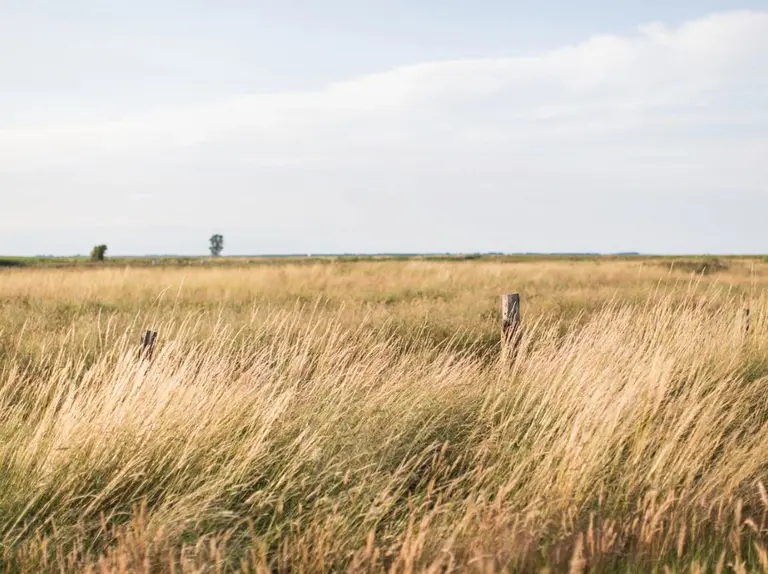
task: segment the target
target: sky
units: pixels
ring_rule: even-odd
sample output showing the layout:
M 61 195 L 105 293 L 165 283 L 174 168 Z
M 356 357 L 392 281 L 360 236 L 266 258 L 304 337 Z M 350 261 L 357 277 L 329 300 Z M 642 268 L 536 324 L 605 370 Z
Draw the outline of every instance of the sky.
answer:
M 225 236 L 225 254 L 435 252 L 768 253 L 768 1 L 684 0 L 541 0 L 535 3 L 510 0 L 142 0 L 121 3 L 90 0 L 3 0 L 0 4 L 0 253 L 10 255 L 86 255 L 94 244 L 107 243 L 110 255 L 205 254 L 213 232 Z

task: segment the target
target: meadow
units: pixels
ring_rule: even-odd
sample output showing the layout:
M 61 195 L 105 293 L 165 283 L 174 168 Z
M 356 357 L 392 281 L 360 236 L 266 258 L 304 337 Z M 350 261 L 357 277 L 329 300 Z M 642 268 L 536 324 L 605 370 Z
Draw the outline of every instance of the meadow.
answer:
M 237 261 L 215 264 L 10 265 L 0 269 L 0 567 L 7 572 L 79 571 L 94 572 L 503 572 L 760 572 L 768 568 L 768 263 L 758 258 L 584 258 Z M 505 292 L 521 293 L 524 333 L 515 357 L 500 352 L 500 297 Z M 139 342 L 146 328 L 160 333 L 152 361 L 139 359 Z

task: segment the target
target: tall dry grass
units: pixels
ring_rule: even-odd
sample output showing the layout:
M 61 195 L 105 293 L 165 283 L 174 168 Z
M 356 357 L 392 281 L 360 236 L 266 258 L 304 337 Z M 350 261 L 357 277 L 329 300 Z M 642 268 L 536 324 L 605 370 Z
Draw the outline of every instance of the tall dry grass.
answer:
M 440 340 L 430 335 L 430 316 L 408 315 L 408 332 L 380 324 L 403 319 L 376 306 L 357 305 L 350 286 L 350 306 L 327 304 L 344 289 L 326 289 L 323 299 L 257 304 L 268 283 L 252 298 L 248 288 L 218 269 L 209 277 L 200 275 L 165 301 L 148 279 L 121 286 L 118 274 L 17 271 L 3 276 L 4 316 L 12 319 L 26 304 L 27 328 L 4 333 L 0 372 L 0 537 L 5 571 L 177 572 L 200 571 L 540 571 L 757 571 L 768 568 L 768 297 L 751 288 L 751 333 L 746 338 L 741 317 L 744 294 L 676 279 L 675 286 L 617 279 L 635 298 L 610 294 L 587 314 L 566 319 L 542 309 L 528 313 L 523 343 L 515 361 L 506 360 L 483 338 L 485 317 L 455 323 Z M 450 266 L 394 270 L 404 284 L 418 283 L 409 273 L 444 274 L 431 282 L 476 283 L 475 295 L 499 287 L 486 277 L 509 270 Z M 137 360 L 136 335 L 149 323 L 162 333 L 153 363 Z M 43 314 L 63 303 L 82 306 L 58 326 Z M 376 285 L 365 266 L 344 271 L 352 285 Z M 89 302 L 117 307 L 99 309 L 93 325 Z M 79 300 L 76 293 L 87 279 L 93 289 Z M 579 267 L 569 288 L 578 287 Z
M 23 353 L 34 359 L 39 353 L 39 338 L 68 345 L 68 352 L 99 354 L 105 321 L 118 331 L 145 327 L 135 324 L 137 317 L 152 323 L 195 315 L 201 317 L 196 336 L 208 336 L 218 321 L 237 328 L 256 311 L 294 310 L 298 304 L 313 307 L 318 315 L 353 329 L 365 323 L 370 328 L 408 339 L 418 333 L 421 344 L 440 344 L 462 332 L 492 348 L 498 339 L 499 299 L 502 292 L 521 292 L 525 319 L 556 318 L 568 321 L 589 316 L 615 300 L 639 305 L 651 297 L 667 297 L 680 301 L 692 291 L 706 296 L 712 305 L 741 296 L 746 299 L 768 286 L 768 264 L 755 260 L 726 260 L 727 266 L 710 275 L 695 273 L 702 262 L 669 261 L 661 259 L 597 260 L 579 261 L 531 261 L 515 263 L 476 261 L 455 262 L 393 261 L 346 263 L 231 266 L 205 268 L 171 267 L 127 267 L 0 270 L 0 358 L 23 330 L 28 345 Z

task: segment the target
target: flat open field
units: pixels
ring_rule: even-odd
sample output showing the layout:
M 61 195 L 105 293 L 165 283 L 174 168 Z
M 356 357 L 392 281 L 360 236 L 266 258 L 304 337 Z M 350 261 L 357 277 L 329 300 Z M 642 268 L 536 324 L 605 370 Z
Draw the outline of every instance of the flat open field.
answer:
M 411 260 L 247 262 L 211 265 L 12 266 L 0 270 L 0 565 L 7 571 L 180 572 L 219 571 L 633 571 L 761 571 L 768 566 L 768 263 L 760 259 L 559 259 L 543 260 Z M 520 292 L 525 335 L 515 359 L 500 353 L 500 297 L 505 292 Z M 147 328 L 160 333 L 152 362 L 138 359 L 140 338 Z

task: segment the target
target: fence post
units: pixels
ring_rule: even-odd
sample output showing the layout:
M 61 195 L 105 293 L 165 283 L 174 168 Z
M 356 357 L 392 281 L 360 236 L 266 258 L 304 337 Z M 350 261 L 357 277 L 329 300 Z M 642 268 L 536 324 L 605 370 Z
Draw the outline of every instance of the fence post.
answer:
M 158 333 L 151 330 L 147 330 L 144 335 L 142 342 L 142 348 L 140 352 L 140 357 L 151 361 Z
M 748 306 L 744 311 L 744 320 L 745 332 L 745 336 L 749 336 L 751 319 L 750 314 L 750 309 Z
M 520 343 L 522 333 L 520 307 L 520 296 L 517 292 L 510 294 L 504 294 L 502 297 L 502 346 L 504 350 L 516 351 Z

